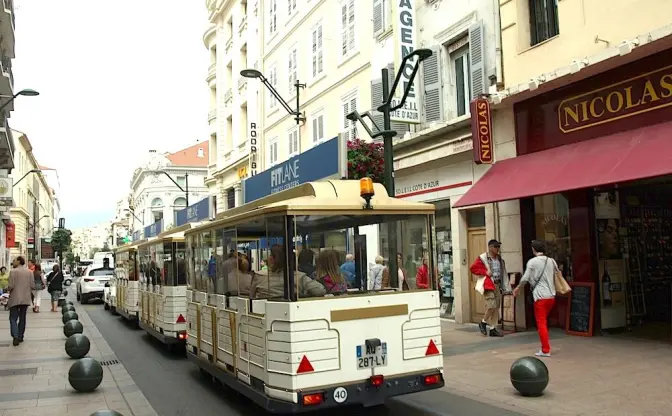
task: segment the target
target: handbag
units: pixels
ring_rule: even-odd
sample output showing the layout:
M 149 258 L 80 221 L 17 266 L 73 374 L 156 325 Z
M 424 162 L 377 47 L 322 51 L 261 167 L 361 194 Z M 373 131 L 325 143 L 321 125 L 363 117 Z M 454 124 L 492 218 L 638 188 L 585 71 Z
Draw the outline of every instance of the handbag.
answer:
M 568 293 L 572 290 L 563 276 L 557 265 L 554 259 L 554 282 L 555 288 L 557 293 L 564 295 Z

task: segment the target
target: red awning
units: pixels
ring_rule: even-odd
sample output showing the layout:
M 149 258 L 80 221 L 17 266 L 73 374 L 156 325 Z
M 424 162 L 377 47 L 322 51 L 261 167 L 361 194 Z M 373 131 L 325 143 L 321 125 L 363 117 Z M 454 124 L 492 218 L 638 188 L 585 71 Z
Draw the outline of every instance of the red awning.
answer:
M 672 121 L 559 147 L 496 162 L 453 207 L 462 207 L 542 195 L 654 177 L 672 173 Z

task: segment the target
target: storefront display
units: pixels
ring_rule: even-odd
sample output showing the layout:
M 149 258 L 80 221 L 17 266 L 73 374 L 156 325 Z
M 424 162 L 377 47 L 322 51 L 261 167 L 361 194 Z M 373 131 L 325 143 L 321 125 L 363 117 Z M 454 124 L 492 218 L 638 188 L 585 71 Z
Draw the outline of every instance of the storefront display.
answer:
M 672 200 L 672 73 L 669 66 L 669 49 L 518 103 L 514 105 L 517 157 L 496 162 L 454 206 L 458 208 L 500 201 L 519 200 L 523 257 L 523 265 L 532 255 L 528 242 L 535 238 L 547 241 L 549 255 L 555 258 L 569 282 L 593 285 L 595 293 L 595 332 L 628 329 L 635 333 L 645 332 L 647 337 L 669 339 L 672 325 Z M 564 327 L 568 316 L 567 297 L 558 296 L 555 309 L 549 318 L 549 325 Z M 526 311 L 528 328 L 535 325 L 529 305 Z

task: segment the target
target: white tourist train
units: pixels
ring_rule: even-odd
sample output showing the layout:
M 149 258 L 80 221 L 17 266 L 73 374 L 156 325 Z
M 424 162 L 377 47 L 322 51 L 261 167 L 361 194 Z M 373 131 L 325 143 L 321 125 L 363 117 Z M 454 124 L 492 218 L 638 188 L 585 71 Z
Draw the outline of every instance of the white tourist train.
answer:
M 186 326 L 187 304 L 187 280 L 184 231 L 192 228 L 197 224 L 187 224 L 162 233 L 155 238 L 149 239 L 137 245 L 138 254 L 140 294 L 139 302 L 138 321 L 140 328 L 170 347 L 185 343 L 187 335 Z
M 399 248 L 407 252 L 434 253 L 434 205 L 389 198 L 384 187 L 366 178 L 360 181 L 339 180 L 307 183 L 223 212 L 216 220 L 186 231 L 187 285 L 187 358 L 197 364 L 205 376 L 217 380 L 242 393 L 267 410 L 276 413 L 293 413 L 347 405 L 380 406 L 389 397 L 438 388 L 444 386 L 440 315 L 440 294 L 436 289 L 435 258 L 428 254 L 429 288 L 402 290 L 402 285 L 392 288 L 379 278 L 387 273 L 369 273 L 375 259 L 366 257 L 371 247 L 383 254 L 384 237 L 381 244 L 361 231 L 367 226 L 381 227 L 381 234 L 412 230 L 421 244 L 405 247 L 402 239 L 398 239 Z M 342 272 L 340 266 L 347 253 L 354 254 L 354 274 Z
M 139 241 L 119 247 L 115 251 L 115 271 L 113 279 L 110 280 L 111 308 L 112 313 L 121 315 L 124 319 L 137 322 L 137 313 L 139 308 L 138 255 L 138 246 L 145 241 Z

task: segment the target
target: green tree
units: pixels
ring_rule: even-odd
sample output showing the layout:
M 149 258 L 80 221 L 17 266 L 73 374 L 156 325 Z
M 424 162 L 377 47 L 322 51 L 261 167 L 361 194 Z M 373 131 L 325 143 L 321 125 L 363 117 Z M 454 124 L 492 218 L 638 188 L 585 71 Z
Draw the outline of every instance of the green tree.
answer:
M 69 267 L 74 267 L 75 263 L 75 256 L 71 249 L 66 254 L 66 263 L 71 266 Z
M 59 265 L 62 269 L 62 264 L 66 253 L 71 251 L 72 235 L 71 231 L 64 228 L 55 230 L 52 235 L 52 246 L 54 250 L 59 256 Z

